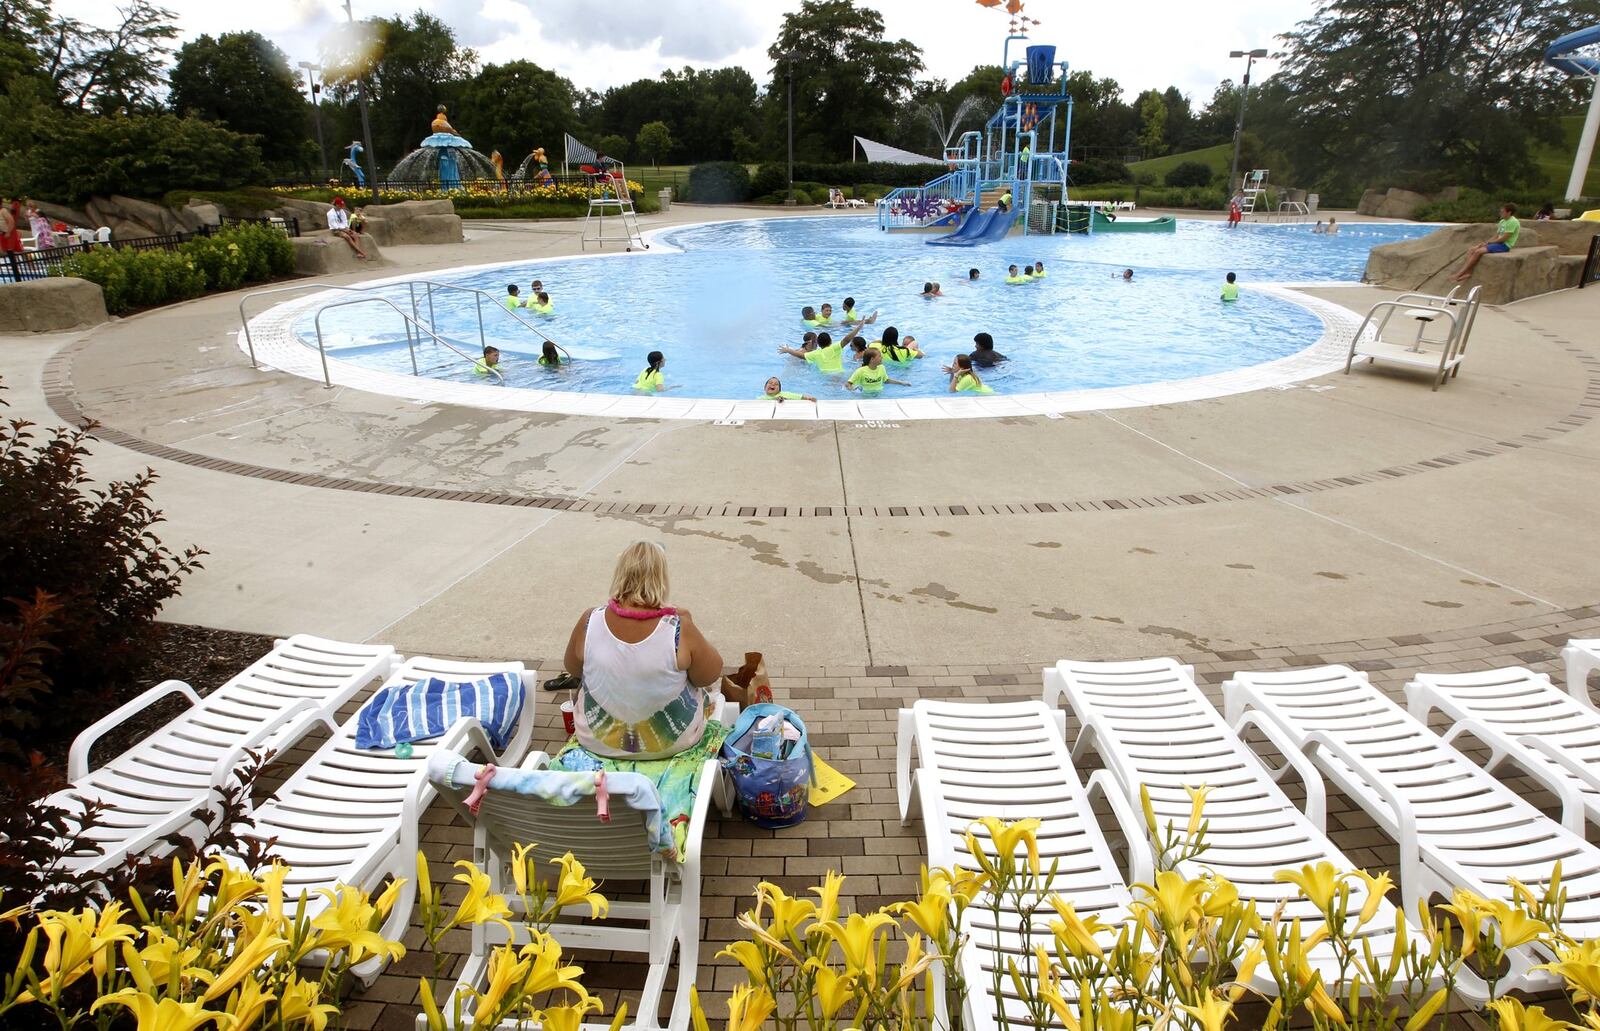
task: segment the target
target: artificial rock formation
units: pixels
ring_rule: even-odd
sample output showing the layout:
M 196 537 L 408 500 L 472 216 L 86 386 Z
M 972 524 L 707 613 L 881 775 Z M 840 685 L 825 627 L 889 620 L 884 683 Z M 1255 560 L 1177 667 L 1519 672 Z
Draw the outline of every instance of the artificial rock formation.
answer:
M 1600 224 L 1577 222 L 1524 222 L 1517 246 L 1509 253 L 1484 255 L 1465 287 L 1482 286 L 1482 302 L 1500 304 L 1577 285 L 1591 239 L 1600 232 Z M 1456 285 L 1451 279 L 1462 266 L 1468 249 L 1494 238 L 1498 231 L 1494 223 L 1450 225 L 1419 238 L 1372 247 L 1363 281 L 1397 290 L 1444 294 Z
M 102 289 L 99 285 L 77 278 L 54 277 L 0 286 L 0 333 L 59 331 L 84 327 L 109 321 Z
M 382 257 L 378 244 L 372 235 L 363 232 L 360 238 L 363 251 L 368 255 L 367 260 L 358 259 L 348 243 L 325 230 L 318 230 L 307 233 L 302 227 L 302 236 L 290 240 L 294 248 L 296 273 L 303 275 L 321 275 L 347 273 L 392 264 Z

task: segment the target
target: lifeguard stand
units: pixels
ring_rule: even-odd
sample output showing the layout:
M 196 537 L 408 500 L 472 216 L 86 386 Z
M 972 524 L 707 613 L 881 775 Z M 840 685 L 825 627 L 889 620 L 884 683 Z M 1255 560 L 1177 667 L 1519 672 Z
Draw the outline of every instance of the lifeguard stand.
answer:
M 590 165 L 580 166 L 592 191 L 598 188 L 599 194 L 590 196 L 579 248 L 585 251 L 591 241 L 602 249 L 608 241 L 607 220 L 613 222 L 609 242 L 625 242 L 628 252 L 636 246 L 647 250 L 649 245 L 643 241 L 623 164 L 607 162 L 603 168 Z

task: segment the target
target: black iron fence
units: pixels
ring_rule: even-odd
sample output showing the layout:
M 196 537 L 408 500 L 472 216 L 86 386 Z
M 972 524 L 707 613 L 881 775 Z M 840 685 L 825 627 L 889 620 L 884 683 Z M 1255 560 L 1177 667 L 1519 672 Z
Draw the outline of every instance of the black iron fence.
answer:
M 81 240 L 48 249 L 19 252 L 6 252 L 0 262 L 0 282 L 20 282 L 41 279 L 60 274 L 63 263 L 71 256 L 101 249 L 146 251 L 159 250 L 171 251 L 197 237 L 209 237 L 226 226 L 249 224 L 264 224 L 280 229 L 292 238 L 300 235 L 299 218 L 224 218 L 222 225 L 202 225 L 197 231 L 121 239 Z
M 1591 239 L 1584 266 L 1580 278 L 1579 287 L 1582 288 L 1590 282 L 1600 282 L 1600 233 Z

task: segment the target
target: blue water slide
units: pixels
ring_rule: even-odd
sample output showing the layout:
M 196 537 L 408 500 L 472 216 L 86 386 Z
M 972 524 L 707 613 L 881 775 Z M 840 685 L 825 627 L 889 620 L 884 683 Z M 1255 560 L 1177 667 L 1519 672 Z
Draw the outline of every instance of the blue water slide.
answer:
M 997 209 L 973 214 L 956 233 L 926 241 L 932 245 L 971 246 L 1003 239 L 1013 226 L 1018 215 L 1018 211 L 1001 212 Z
M 1600 57 L 1577 53 L 1586 48 L 1600 46 L 1600 24 L 1589 28 L 1570 33 L 1554 41 L 1546 50 L 1545 59 L 1546 63 L 1571 75 L 1584 76 L 1600 76 Z
M 982 212 L 974 208 L 955 232 L 927 240 L 927 244 L 962 246 L 974 243 L 977 236 L 982 233 L 998 214 L 997 208 Z

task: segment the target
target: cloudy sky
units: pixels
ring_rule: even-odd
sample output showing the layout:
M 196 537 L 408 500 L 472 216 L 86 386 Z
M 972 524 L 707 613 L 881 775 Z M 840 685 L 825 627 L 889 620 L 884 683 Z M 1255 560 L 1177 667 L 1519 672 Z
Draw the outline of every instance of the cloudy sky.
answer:
M 600 89 L 658 73 L 666 67 L 743 65 L 762 83 L 767 77 L 766 47 L 775 36 L 784 12 L 798 6 L 798 0 L 448 0 L 353 0 L 356 18 L 427 9 L 453 26 L 462 42 L 478 50 L 486 63 L 525 58 L 563 73 L 580 86 Z M 1144 88 L 1175 85 L 1202 103 L 1221 79 L 1240 75 L 1242 62 L 1228 59 L 1229 50 L 1276 46 L 1274 37 L 1311 12 L 1315 0 L 1237 0 L 1221 4 L 1176 0 L 1134 0 L 1110 6 L 1095 4 L 1093 20 L 1084 18 L 1085 5 L 1059 0 L 1029 0 L 1026 13 L 1043 23 L 1031 31 L 1036 41 L 1054 43 L 1073 67 L 1115 77 L 1131 95 Z M 979 63 L 999 63 L 1006 19 L 1000 11 L 981 8 L 971 0 L 864 0 L 883 13 L 890 36 L 908 38 L 922 49 L 928 74 L 954 81 Z M 344 12 L 336 0 L 269 0 L 240 7 L 214 0 L 156 0 L 177 13 L 184 38 L 254 28 L 276 42 L 295 61 L 317 59 L 317 40 Z M 102 25 L 114 19 L 117 0 L 55 0 L 57 12 Z

